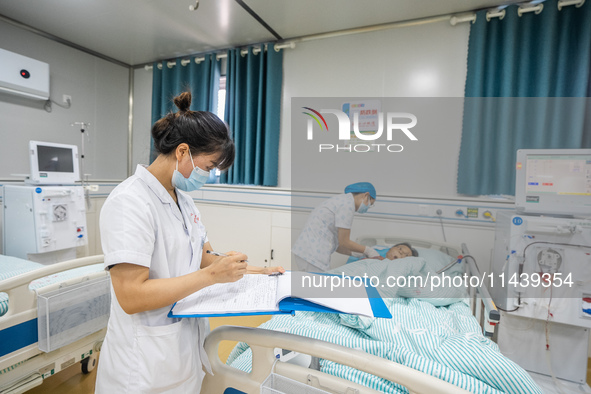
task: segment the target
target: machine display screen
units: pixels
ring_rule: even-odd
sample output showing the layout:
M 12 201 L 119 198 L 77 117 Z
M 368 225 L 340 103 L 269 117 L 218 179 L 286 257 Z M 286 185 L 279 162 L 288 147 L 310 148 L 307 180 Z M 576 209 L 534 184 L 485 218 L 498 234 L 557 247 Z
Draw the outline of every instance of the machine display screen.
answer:
M 40 172 L 53 172 L 74 173 L 74 162 L 72 149 L 58 147 L 38 145 L 37 149 L 38 161 L 38 168 Z
M 531 155 L 527 157 L 526 176 L 526 193 L 543 194 L 570 195 L 587 195 L 591 196 L 591 155 Z

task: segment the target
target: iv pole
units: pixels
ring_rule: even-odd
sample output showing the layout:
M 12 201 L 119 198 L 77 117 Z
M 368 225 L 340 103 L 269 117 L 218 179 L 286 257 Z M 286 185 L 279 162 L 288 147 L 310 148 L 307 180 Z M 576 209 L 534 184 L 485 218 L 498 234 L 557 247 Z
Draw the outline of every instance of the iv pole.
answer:
M 85 157 L 84 138 L 86 130 L 87 126 L 90 126 L 90 123 L 84 122 L 75 122 L 70 125 L 72 126 L 79 125 L 81 134 L 81 152 L 80 159 L 81 157 L 80 163 L 81 181 L 84 192 L 86 202 L 87 206 L 87 210 L 91 208 L 91 204 L 89 192 L 88 188 L 85 185 L 84 161 Z M 88 141 L 90 142 L 90 137 L 89 133 L 86 133 L 88 137 Z

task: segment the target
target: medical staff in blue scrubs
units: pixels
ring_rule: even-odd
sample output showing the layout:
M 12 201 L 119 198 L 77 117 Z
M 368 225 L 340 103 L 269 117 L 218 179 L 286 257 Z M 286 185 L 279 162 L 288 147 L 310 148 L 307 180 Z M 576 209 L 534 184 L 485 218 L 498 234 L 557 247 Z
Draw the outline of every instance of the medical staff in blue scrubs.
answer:
M 292 249 L 293 257 L 298 268 L 303 271 L 310 272 L 322 272 L 330 269 L 330 258 L 335 251 L 341 254 L 372 258 L 380 256 L 376 250 L 370 247 L 359 244 L 350 239 L 350 235 L 354 214 L 356 212 L 363 214 L 373 207 L 377 197 L 375 188 L 370 182 L 359 182 L 347 186 L 342 194 L 332 197 L 313 210 Z

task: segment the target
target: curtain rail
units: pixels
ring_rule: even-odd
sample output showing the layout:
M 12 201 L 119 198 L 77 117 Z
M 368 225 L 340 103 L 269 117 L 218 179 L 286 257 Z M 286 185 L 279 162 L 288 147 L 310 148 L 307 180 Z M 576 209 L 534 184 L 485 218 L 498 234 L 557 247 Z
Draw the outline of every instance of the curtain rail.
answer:
M 538 2 L 534 1 L 526 3 L 518 4 L 519 6 L 517 12 L 519 16 L 529 12 L 534 12 L 538 15 L 543 9 L 544 6 L 542 2 Z M 450 23 L 453 27 L 459 23 L 470 22 L 474 23 L 476 19 L 476 13 L 471 12 L 469 13 L 464 13 L 451 16 Z M 487 22 L 496 17 L 503 19 L 505 15 L 507 5 L 489 10 L 486 14 Z M 586 0 L 559 0 L 557 3 L 557 7 L 559 11 L 564 7 L 575 5 L 578 9 L 584 4 Z
M 291 49 L 295 48 L 295 42 L 291 41 L 286 43 L 276 44 L 273 45 L 273 49 L 278 52 L 283 49 Z M 177 65 L 177 60 L 162 62 L 157 64 L 158 69 L 162 69 L 164 63 L 168 68 L 172 68 Z M 254 46 L 252 49 L 253 54 L 256 55 L 263 50 L 267 50 L 267 44 L 260 46 Z M 221 53 L 215 53 L 216 61 L 227 57 L 226 51 Z M 182 67 L 187 65 L 192 61 L 189 59 L 182 59 L 180 62 Z M 198 64 L 205 60 L 205 56 L 201 57 L 195 57 L 194 60 L 196 64 Z M 248 54 L 249 49 L 242 49 L 240 52 L 241 56 Z M 154 69 L 152 65 L 145 65 L 144 68 L 146 70 L 150 70 Z
M 560 10 L 564 7 L 574 5 L 578 8 L 580 8 L 585 2 L 585 0 L 559 0 L 557 6 L 559 11 Z

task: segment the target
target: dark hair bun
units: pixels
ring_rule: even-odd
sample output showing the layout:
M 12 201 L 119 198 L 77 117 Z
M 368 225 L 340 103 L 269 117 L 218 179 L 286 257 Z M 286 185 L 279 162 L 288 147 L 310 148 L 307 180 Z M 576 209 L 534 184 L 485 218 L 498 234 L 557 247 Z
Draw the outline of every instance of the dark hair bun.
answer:
M 227 126 L 220 118 L 211 112 L 203 111 L 193 111 L 189 109 L 192 97 L 191 92 L 185 92 L 174 98 L 174 103 L 178 108 L 179 112 L 170 112 L 153 124 L 152 134 L 155 151 L 152 152 L 151 161 L 155 160 L 158 154 L 168 155 L 173 153 L 180 143 L 188 143 L 193 157 L 200 154 L 220 153 L 217 165 L 218 169 L 225 170 L 231 166 L 235 157 L 235 147 Z
M 181 112 L 184 112 L 189 110 L 191 104 L 192 98 L 191 93 L 189 92 L 184 92 L 174 98 L 174 103 Z

